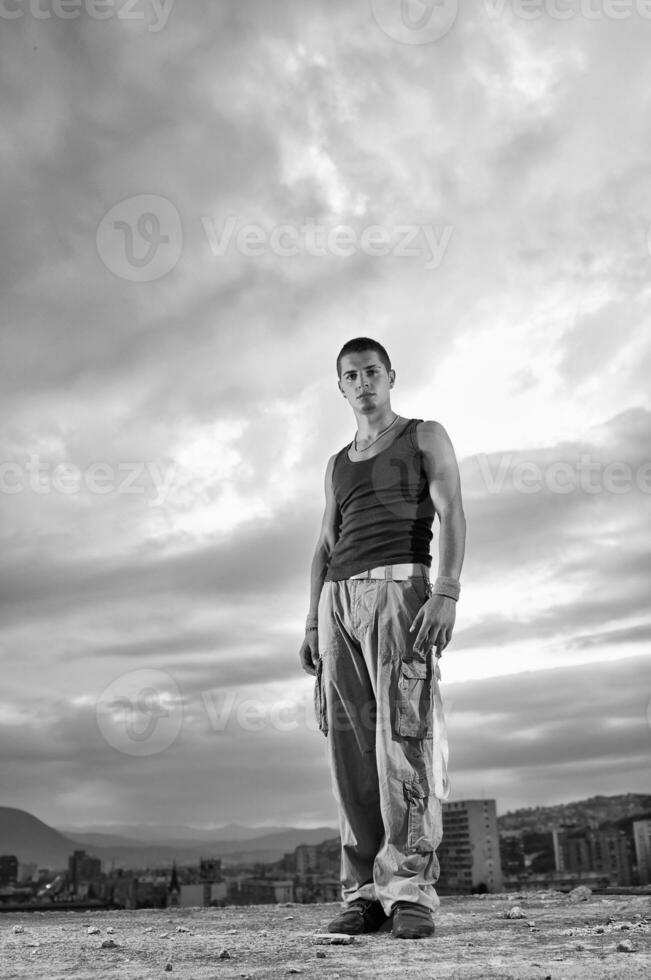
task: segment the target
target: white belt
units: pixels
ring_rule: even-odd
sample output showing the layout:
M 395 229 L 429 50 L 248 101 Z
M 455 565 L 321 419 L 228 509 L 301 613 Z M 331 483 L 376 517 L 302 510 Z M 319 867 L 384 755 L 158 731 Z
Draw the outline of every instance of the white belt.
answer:
M 423 563 L 403 563 L 401 564 L 385 565 L 376 567 L 347 577 L 355 579 L 397 579 L 401 580 L 416 576 L 421 576 L 429 580 L 429 567 Z

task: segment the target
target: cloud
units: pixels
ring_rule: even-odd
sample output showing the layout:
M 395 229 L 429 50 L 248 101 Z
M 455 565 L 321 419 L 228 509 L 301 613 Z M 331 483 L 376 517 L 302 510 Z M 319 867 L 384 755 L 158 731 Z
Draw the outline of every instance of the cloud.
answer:
M 539 671 L 546 701 L 531 707 L 535 736 L 500 739 L 506 774 L 482 761 L 471 728 L 464 732 L 460 784 L 471 796 L 483 773 L 510 798 L 570 792 L 575 764 L 593 793 L 601 763 L 612 787 L 624 781 L 624 759 L 638 767 L 642 743 L 633 721 L 591 741 L 566 706 L 557 727 L 543 717 L 554 700 L 546 686 L 561 669 L 605 671 L 609 660 L 629 664 L 648 637 L 648 491 L 634 484 L 649 462 L 649 138 L 646 108 L 647 21 L 519 19 L 466 4 L 450 33 L 435 44 L 400 45 L 378 27 L 369 4 L 288 2 L 280 7 L 254 0 L 246 4 L 174 5 L 159 32 L 150 20 L 25 17 L 2 25 L 3 231 L 0 276 L 4 307 L 0 386 L 2 479 L 25 478 L 22 490 L 0 492 L 0 646 L 10 717 L 39 719 L 22 741 L 11 722 L 9 791 L 19 800 L 53 799 L 61 823 L 88 811 L 75 786 L 96 787 L 126 813 L 136 770 L 107 759 L 92 731 L 93 712 L 73 705 L 131 666 L 176 672 L 190 702 L 214 686 L 277 696 L 275 686 L 300 690 L 298 648 L 309 599 L 309 571 L 322 513 L 325 463 L 354 436 L 356 422 L 335 386 L 335 355 L 349 337 L 370 334 L 386 345 L 397 373 L 393 404 L 402 416 L 439 419 L 448 429 L 459 458 L 468 536 L 454 639 L 444 660 L 447 685 L 496 685 L 492 700 L 524 698 L 529 669 Z M 229 743 L 229 820 L 260 807 L 240 777 L 246 770 L 277 814 L 329 812 L 316 746 L 303 753 L 296 736 L 277 737 L 258 758 L 254 735 Z M 95 242 L 98 226 L 115 204 L 159 194 L 179 213 L 182 232 L 178 261 L 168 275 L 150 282 L 133 282 L 104 265 Z M 394 237 L 405 226 L 420 233 L 414 255 L 309 254 L 304 226 L 329 234 L 341 224 L 358 236 L 376 225 Z M 203 774 L 215 756 L 186 733 L 165 759 L 151 761 L 150 805 L 166 806 L 163 773 L 190 798 L 204 795 Z M 424 230 L 452 233 L 439 267 L 425 268 Z M 286 257 L 268 243 L 282 225 L 299 234 L 299 254 Z M 236 235 L 249 224 L 266 238 L 262 254 L 250 257 Z M 270 760 L 272 749 L 292 773 L 292 752 L 301 758 L 302 795 Z M 55 468 L 76 468 L 81 484 L 74 493 L 52 487 Z M 607 714 L 614 678 L 589 688 L 595 711 Z M 237 229 L 223 255 L 215 254 L 207 227 L 219 238 L 232 217 Z M 85 484 L 97 463 L 109 477 L 107 493 Z M 40 490 L 29 484 L 32 465 L 44 467 Z M 524 772 L 523 758 L 535 761 L 538 783 Z M 498 728 L 522 720 L 498 716 Z M 621 492 L 627 466 L 633 483 Z
M 70 797 L 81 798 L 87 789 L 111 796 L 111 811 L 117 820 L 158 821 L 164 812 L 166 823 L 186 819 L 190 801 L 194 823 L 221 823 L 236 818 L 256 822 L 263 811 L 267 821 L 320 823 L 337 820 L 331 792 L 325 738 L 315 729 L 310 680 L 306 679 L 302 689 L 289 695 L 279 686 L 274 700 L 255 699 L 255 691 L 237 689 L 232 702 L 203 700 L 192 693 L 186 702 L 182 729 L 173 744 L 158 753 L 140 758 L 125 754 L 104 741 L 97 727 L 94 704 L 76 705 L 69 701 L 41 702 L 31 715 L 11 718 L 0 708 L 4 798 L 14 800 L 44 819 L 47 815 L 41 786 L 48 785 L 50 813 L 65 813 Z M 579 798 L 592 787 L 605 794 L 641 789 L 651 736 L 647 714 L 651 675 L 647 657 L 634 657 L 611 663 L 526 672 L 513 676 L 443 686 L 449 734 L 453 798 L 474 797 L 481 793 L 497 799 L 500 812 L 508 807 L 550 803 Z M 88 806 L 89 815 L 98 819 L 107 795 Z M 256 711 L 246 707 L 253 693 Z

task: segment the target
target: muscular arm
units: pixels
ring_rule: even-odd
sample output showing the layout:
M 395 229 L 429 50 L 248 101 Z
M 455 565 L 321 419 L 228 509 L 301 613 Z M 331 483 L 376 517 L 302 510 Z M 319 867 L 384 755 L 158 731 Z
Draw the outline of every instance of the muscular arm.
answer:
M 311 572 L 309 619 L 316 623 L 320 596 L 330 559 L 339 535 L 341 516 L 333 491 L 332 478 L 335 456 L 329 459 L 326 469 L 324 485 L 326 504 L 321 529 L 312 563 Z
M 417 428 L 417 441 L 423 455 L 423 462 L 428 476 L 430 495 L 440 522 L 438 575 L 459 579 L 465 554 L 466 523 L 462 501 L 459 470 L 453 446 L 446 430 L 441 424 L 435 421 L 425 421 Z

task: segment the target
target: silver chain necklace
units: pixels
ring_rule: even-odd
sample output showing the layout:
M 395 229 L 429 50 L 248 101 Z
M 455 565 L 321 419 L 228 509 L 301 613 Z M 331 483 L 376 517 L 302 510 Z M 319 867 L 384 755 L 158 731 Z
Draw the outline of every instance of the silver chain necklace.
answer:
M 354 448 L 356 452 L 361 452 L 365 451 L 377 442 L 381 436 L 387 432 L 395 423 L 400 416 L 396 415 L 392 422 L 383 430 L 379 434 L 376 439 L 367 446 L 360 450 L 358 449 L 356 440 L 357 434 L 355 434 L 354 441 Z

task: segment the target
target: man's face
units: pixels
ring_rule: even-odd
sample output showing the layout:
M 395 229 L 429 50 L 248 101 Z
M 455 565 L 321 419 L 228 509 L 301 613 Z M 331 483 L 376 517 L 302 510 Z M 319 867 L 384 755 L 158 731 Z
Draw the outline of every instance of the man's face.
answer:
M 355 410 L 364 413 L 372 412 L 389 403 L 391 386 L 396 374 L 392 369 L 388 374 L 376 351 L 370 350 L 346 355 L 341 359 L 341 376 L 339 382 L 339 388 Z

